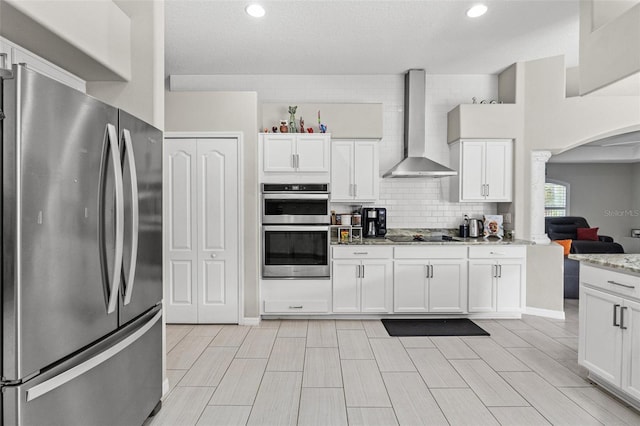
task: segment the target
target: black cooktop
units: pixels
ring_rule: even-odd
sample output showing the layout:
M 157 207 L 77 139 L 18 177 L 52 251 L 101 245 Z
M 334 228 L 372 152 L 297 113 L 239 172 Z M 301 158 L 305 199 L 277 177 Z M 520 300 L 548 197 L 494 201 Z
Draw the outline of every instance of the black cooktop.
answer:
M 445 235 L 435 236 L 411 235 L 413 236 L 399 235 L 393 235 L 391 236 L 387 236 L 386 238 L 394 242 L 432 242 L 455 241 L 461 241 L 459 239 Z

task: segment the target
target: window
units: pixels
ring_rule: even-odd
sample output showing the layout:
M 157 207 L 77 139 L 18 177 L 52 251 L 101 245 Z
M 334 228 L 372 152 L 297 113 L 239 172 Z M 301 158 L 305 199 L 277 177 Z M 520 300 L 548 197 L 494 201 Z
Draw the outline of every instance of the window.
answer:
M 569 184 L 564 182 L 549 180 L 545 183 L 545 216 L 565 216 L 569 215 Z

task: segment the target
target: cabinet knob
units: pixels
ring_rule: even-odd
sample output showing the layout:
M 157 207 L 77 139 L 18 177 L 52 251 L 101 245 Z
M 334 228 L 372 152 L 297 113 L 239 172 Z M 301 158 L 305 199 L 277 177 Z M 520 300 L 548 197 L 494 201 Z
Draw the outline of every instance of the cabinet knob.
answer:
M 211 258 L 215 258 L 218 256 L 214 253 L 211 253 L 210 256 Z

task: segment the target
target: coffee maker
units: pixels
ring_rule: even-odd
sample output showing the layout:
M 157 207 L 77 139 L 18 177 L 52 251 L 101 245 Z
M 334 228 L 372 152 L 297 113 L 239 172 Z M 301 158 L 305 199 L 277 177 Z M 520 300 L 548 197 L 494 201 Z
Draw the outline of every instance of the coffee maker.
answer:
M 363 234 L 365 238 L 382 237 L 386 235 L 386 208 L 363 208 L 362 211 Z

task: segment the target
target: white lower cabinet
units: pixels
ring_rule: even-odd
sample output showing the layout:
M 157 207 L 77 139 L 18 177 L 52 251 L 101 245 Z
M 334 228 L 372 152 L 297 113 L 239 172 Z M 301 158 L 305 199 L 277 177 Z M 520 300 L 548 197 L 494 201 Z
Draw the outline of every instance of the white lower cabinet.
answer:
M 403 313 L 463 313 L 467 311 L 467 271 L 466 248 L 462 247 L 397 247 L 395 254 L 394 277 L 394 312 Z
M 369 247 L 365 248 L 354 246 L 333 248 L 332 274 L 333 290 L 333 313 L 387 313 L 391 311 L 391 292 L 393 275 L 392 248 L 388 247 Z
M 517 313 L 522 312 L 524 305 L 524 285 L 526 268 L 525 263 L 525 247 L 503 247 L 495 248 L 485 247 L 469 247 L 469 263 L 468 308 L 470 313 L 496 312 L 501 313 Z
M 608 388 L 633 404 L 636 408 L 640 408 L 640 303 L 636 300 L 640 290 L 640 277 L 628 275 L 589 266 L 581 265 L 580 273 L 579 342 L 578 362 L 596 376 L 596 381 L 604 381 Z

